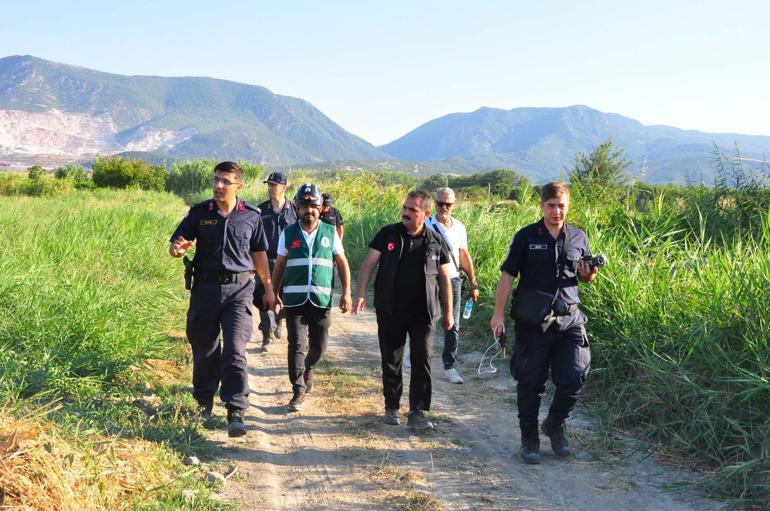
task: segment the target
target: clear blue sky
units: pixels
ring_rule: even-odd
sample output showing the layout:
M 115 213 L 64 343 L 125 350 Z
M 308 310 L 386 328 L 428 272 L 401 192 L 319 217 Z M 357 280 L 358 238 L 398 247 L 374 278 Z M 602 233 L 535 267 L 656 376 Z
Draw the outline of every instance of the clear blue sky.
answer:
M 376 144 L 387 143 L 430 119 L 454 112 L 472 111 L 482 106 L 504 108 L 584 104 L 606 112 L 619 113 L 648 124 L 665 124 L 687 129 L 770 135 L 770 2 L 764 1 L 568 1 L 352 1 L 222 2 L 143 0 L 119 3 L 74 0 L 68 1 L 3 1 L 0 25 L 0 56 L 24 54 L 113 73 L 172 76 L 208 76 L 264 86 L 276 93 L 307 99 L 345 129 Z

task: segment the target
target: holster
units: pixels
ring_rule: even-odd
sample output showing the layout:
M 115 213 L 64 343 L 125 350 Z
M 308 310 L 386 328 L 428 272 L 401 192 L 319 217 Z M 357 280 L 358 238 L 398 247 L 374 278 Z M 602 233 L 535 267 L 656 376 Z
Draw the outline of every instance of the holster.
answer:
M 191 290 L 193 282 L 194 270 L 193 262 L 185 255 L 183 258 L 184 269 L 185 289 L 187 290 Z

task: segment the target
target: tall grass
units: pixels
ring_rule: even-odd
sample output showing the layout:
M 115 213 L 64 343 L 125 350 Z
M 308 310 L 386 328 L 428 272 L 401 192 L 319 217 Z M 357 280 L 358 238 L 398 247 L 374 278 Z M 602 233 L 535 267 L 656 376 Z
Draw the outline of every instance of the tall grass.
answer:
M 0 197 L 0 231 L 6 236 L 0 247 L 0 383 L 0 442 L 19 460 L 18 449 L 33 449 L 29 443 L 16 449 L 11 439 L 28 437 L 34 428 L 23 421 L 9 420 L 10 414 L 20 418 L 55 401 L 62 404 L 39 421 L 53 421 L 59 432 L 40 438 L 34 456 L 57 468 L 57 473 L 41 471 L 32 463 L 5 464 L 0 489 L 6 490 L 6 504 L 26 502 L 33 494 L 13 494 L 14 483 L 27 481 L 51 495 L 69 491 L 69 477 L 73 485 L 88 481 L 90 496 L 84 501 L 79 497 L 59 503 L 63 508 L 72 508 L 101 509 L 152 508 L 163 509 L 219 509 L 227 506 L 211 500 L 206 485 L 182 473 L 180 461 L 168 447 L 189 451 L 189 442 L 200 437 L 199 426 L 189 415 L 195 405 L 178 378 L 184 369 L 176 367 L 184 360 L 183 343 L 169 338 L 169 332 L 183 322 L 186 297 L 178 263 L 167 256 L 167 239 L 186 208 L 180 199 L 165 193 L 134 191 L 97 190 L 92 192 L 72 191 L 60 197 Z M 105 445 L 140 454 L 142 459 L 112 455 Z M 198 495 L 196 502 L 187 502 L 183 496 L 184 489 L 194 489 Z M 167 367 L 171 374 L 164 382 L 160 380 L 155 368 Z M 78 474 L 80 460 L 90 468 L 88 474 Z M 157 480 L 169 481 L 154 489 Z M 58 477 L 59 470 L 67 472 L 67 477 Z M 152 448 L 141 438 L 155 442 Z M 69 455 L 78 463 L 66 461 Z
M 706 489 L 736 505 L 763 507 L 770 499 L 770 322 L 765 312 L 770 297 L 770 231 L 764 189 L 747 199 L 740 190 L 689 188 L 653 190 L 640 201 L 633 190 L 620 192 L 574 187 L 569 221 L 586 230 L 594 253 L 607 253 L 610 263 L 592 284 L 582 287 L 583 306 L 590 319 L 588 326 L 594 354 L 594 368 L 589 396 L 611 426 L 630 427 L 706 468 L 712 475 Z M 467 225 L 470 249 L 482 289 L 482 299 L 462 339 L 467 343 L 476 335 L 485 341 L 500 267 L 515 231 L 541 217 L 536 197 L 525 191 L 522 204 L 489 200 L 459 201 L 454 214 Z M 345 247 L 355 272 L 370 240 L 381 225 L 399 221 L 398 212 L 408 186 L 378 182 L 377 176 L 366 175 L 342 180 L 316 181 L 323 191 L 332 192 L 346 219 Z M 764 212 L 756 206 L 765 203 Z

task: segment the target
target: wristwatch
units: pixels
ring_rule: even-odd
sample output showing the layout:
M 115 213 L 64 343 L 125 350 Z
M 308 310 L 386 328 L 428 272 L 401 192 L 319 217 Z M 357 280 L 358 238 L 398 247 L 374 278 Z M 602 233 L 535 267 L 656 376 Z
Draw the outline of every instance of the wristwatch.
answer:
M 471 290 L 478 290 L 479 288 L 480 287 L 476 284 L 472 284 L 471 286 Z

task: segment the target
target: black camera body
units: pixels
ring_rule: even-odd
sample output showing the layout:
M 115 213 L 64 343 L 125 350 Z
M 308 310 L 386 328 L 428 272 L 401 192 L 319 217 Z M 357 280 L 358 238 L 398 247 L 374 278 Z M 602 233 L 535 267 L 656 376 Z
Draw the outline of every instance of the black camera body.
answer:
M 604 266 L 609 262 L 606 256 L 602 254 L 598 254 L 594 256 L 586 256 L 581 259 L 587 264 L 587 265 L 590 270 L 593 270 L 594 267 L 600 268 Z

